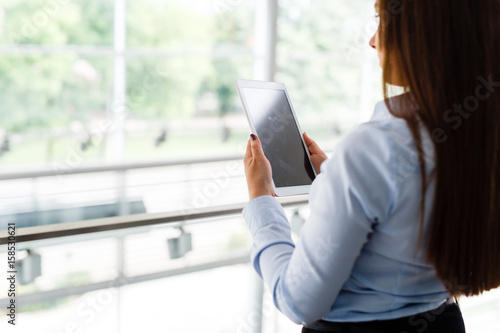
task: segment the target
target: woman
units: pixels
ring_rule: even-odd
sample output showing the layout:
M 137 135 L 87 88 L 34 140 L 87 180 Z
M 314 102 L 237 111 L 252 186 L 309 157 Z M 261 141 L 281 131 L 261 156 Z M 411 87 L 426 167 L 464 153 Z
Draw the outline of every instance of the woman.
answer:
M 385 101 L 377 105 L 371 121 L 360 125 L 345 137 L 330 160 L 312 140 L 304 134 L 314 165 L 319 174 L 311 187 L 309 200 L 311 213 L 301 232 L 300 241 L 295 245 L 290 236 L 290 227 L 281 207 L 273 197 L 270 165 L 262 151 L 259 139 L 252 134 L 244 160 L 250 200 L 243 212 L 254 240 L 251 256 L 254 267 L 272 292 L 276 306 L 295 323 L 304 325 L 302 332 L 465 332 L 459 306 L 450 299 L 463 295 L 474 295 L 500 286 L 500 133 L 500 1 L 448 0 L 378 0 L 375 6 L 380 16 L 380 25 L 370 44 L 378 53 L 383 71 Z M 406 94 L 388 98 L 388 85 L 404 86 Z

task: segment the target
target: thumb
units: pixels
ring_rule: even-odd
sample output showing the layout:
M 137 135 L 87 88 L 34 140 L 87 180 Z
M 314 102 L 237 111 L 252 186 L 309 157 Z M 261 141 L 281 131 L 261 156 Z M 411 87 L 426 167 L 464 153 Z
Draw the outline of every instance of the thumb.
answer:
M 251 143 L 252 155 L 255 157 L 265 157 L 260 139 L 254 134 L 252 134 L 250 135 L 251 139 Z
M 308 148 L 311 153 L 317 152 L 321 149 L 319 147 L 314 140 L 312 140 L 304 131 L 303 135 L 305 140 L 305 142 Z

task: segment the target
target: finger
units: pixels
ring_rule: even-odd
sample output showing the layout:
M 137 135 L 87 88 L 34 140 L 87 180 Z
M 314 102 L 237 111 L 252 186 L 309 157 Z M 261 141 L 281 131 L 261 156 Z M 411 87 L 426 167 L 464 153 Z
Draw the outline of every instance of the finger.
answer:
M 253 134 L 251 136 L 251 141 L 250 139 L 251 145 L 252 155 L 254 158 L 263 157 L 265 158 L 264 152 L 263 151 L 261 142 L 257 135 Z
M 314 140 L 312 140 L 304 131 L 303 137 L 304 135 L 305 142 L 311 153 L 312 152 L 319 152 L 320 150 L 319 146 L 318 146 Z
M 304 140 L 307 146 L 308 146 L 313 143 L 313 140 L 304 132 L 303 134 Z
M 246 151 L 244 158 L 246 160 L 252 158 L 252 156 L 251 141 L 253 140 L 249 139 L 247 144 Z

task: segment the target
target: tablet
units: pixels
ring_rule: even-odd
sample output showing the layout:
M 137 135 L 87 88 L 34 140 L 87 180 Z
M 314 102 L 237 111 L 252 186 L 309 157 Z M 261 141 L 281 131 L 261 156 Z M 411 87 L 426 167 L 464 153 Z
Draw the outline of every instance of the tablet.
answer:
M 274 191 L 277 196 L 284 196 L 304 194 L 309 193 L 309 188 L 316 176 L 316 173 L 310 159 L 310 155 L 302 135 L 302 133 L 285 87 L 283 83 L 247 80 L 237 80 L 236 85 L 246 113 L 249 124 L 253 133 L 257 134 L 262 143 L 264 154 L 271 163 Z

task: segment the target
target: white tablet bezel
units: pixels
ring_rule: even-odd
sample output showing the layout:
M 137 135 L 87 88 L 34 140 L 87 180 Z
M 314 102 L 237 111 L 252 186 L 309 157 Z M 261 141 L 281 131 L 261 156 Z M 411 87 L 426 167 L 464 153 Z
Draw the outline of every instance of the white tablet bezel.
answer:
M 244 88 L 254 88 L 266 90 L 279 90 L 284 92 L 290 107 L 293 117 L 295 125 L 299 132 L 299 135 L 315 177 L 317 177 L 316 171 L 311 161 L 310 154 L 303 137 L 303 133 L 299 124 L 292 104 L 286 89 L 283 83 L 240 79 L 236 81 L 236 86 L 243 105 L 248 122 L 253 133 L 259 135 L 253 122 L 245 96 L 241 89 Z M 278 197 L 308 194 L 311 185 L 290 186 L 282 187 L 276 187 L 273 178 L 273 189 Z

